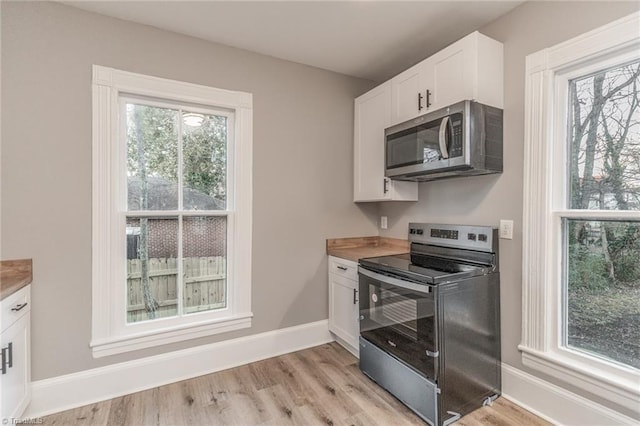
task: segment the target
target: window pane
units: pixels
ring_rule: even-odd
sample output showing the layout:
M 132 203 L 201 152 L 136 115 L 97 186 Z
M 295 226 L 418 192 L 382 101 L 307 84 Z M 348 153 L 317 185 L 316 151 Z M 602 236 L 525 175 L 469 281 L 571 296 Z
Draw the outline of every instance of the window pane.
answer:
M 185 112 L 183 119 L 183 173 L 184 177 L 183 190 L 183 204 L 185 210 L 226 210 L 227 136 L 227 118 L 223 116 L 209 115 Z
M 170 109 L 127 103 L 126 110 L 128 201 L 128 210 L 178 210 L 178 145 L 177 122 L 178 112 Z
M 226 217 L 183 217 L 183 249 L 184 257 L 183 261 L 184 285 L 184 313 L 190 313 L 225 308 L 227 304 L 226 248 L 227 221 Z
M 570 81 L 569 101 L 570 119 L 570 208 L 575 209 L 631 210 L 640 210 L 640 111 L 638 95 L 640 62 L 635 62 Z
M 567 251 L 566 255 L 567 275 L 565 310 L 565 344 L 574 349 L 595 354 L 640 369 L 640 222 L 608 221 L 601 220 L 591 221 L 564 219 L 564 226 Z
M 177 315 L 177 288 L 178 228 L 178 218 L 136 218 L 128 217 L 126 222 L 127 242 L 127 323 L 148 320 Z

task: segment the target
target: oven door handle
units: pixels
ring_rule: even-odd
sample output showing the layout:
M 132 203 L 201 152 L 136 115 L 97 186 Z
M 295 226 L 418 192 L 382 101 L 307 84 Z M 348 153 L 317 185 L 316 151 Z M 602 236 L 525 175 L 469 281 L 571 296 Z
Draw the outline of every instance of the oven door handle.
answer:
M 359 266 L 358 271 L 361 274 L 368 277 L 381 282 L 421 293 L 428 294 L 432 291 L 431 287 L 426 285 L 418 284 L 408 281 L 398 279 L 374 272 Z

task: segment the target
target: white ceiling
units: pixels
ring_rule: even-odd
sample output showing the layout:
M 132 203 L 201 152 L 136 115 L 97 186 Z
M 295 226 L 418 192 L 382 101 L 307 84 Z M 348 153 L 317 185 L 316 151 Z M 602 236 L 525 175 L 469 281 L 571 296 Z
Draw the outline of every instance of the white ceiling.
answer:
M 519 5 L 521 1 L 276 1 L 64 1 L 65 4 L 101 14 L 144 24 L 320 68 L 380 82 L 387 79 L 458 39 L 490 22 Z

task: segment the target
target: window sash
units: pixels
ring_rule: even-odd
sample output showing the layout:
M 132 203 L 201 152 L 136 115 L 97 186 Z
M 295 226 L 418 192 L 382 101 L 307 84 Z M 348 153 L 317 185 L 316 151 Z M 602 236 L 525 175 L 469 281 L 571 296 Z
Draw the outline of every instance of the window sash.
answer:
M 198 211 L 188 211 L 189 214 L 179 211 L 160 211 L 162 214 L 150 215 L 147 210 L 143 214 L 130 214 L 126 212 L 122 214 L 122 220 L 124 221 L 126 230 L 126 218 L 175 218 L 178 222 L 178 228 L 176 237 L 178 245 L 176 262 L 177 266 L 176 286 L 177 310 L 176 315 L 166 317 L 166 319 L 175 319 L 185 316 L 190 316 L 198 314 L 211 314 L 215 312 L 227 310 L 231 304 L 230 295 L 230 288 L 233 284 L 230 277 L 232 273 L 231 268 L 225 268 L 226 291 L 225 294 L 226 304 L 225 308 L 196 312 L 184 313 L 184 267 L 183 263 L 185 258 L 184 253 L 183 240 L 184 236 L 183 229 L 183 218 L 196 217 L 226 217 L 226 239 L 225 243 L 227 247 L 225 254 L 225 259 L 228 266 L 234 261 L 233 254 L 229 252 L 228 248 L 233 236 L 230 224 L 233 223 L 233 212 L 222 214 L 217 211 L 212 211 L 217 214 L 203 214 Z M 124 316 L 124 326 L 120 327 L 126 330 L 130 330 L 134 328 L 147 329 L 144 327 L 135 327 L 136 325 L 150 322 L 154 323 L 163 318 L 158 318 L 129 322 L 127 319 L 128 313 L 125 308 Z M 117 244 L 124 245 L 125 251 L 125 256 L 122 263 L 126 265 L 128 260 L 126 255 L 127 245 L 126 233 L 120 232 L 121 240 Z M 125 269 L 125 275 L 122 287 L 124 287 L 125 307 L 127 306 L 129 296 L 127 287 L 126 266 Z
M 127 171 L 127 147 L 128 143 L 127 130 L 128 125 L 127 114 L 127 104 L 143 105 L 164 109 L 175 110 L 178 116 L 176 132 L 177 136 L 177 209 L 171 210 L 125 210 L 120 220 L 125 222 L 122 230 L 126 229 L 126 217 L 177 217 L 178 223 L 177 240 L 178 244 L 177 271 L 177 315 L 132 322 L 128 322 L 126 309 L 128 297 L 126 270 L 121 285 L 124 289 L 125 311 L 120 313 L 115 325 L 115 331 L 123 334 L 156 329 L 162 319 L 171 324 L 179 324 L 184 322 L 183 317 L 191 317 L 198 314 L 212 318 L 216 318 L 229 315 L 229 308 L 232 304 L 230 289 L 234 284 L 230 277 L 230 269 L 226 268 L 226 308 L 185 314 L 184 309 L 184 276 L 183 217 L 206 216 L 223 216 L 227 217 L 228 224 L 233 222 L 229 219 L 233 212 L 233 187 L 229 185 L 233 180 L 234 164 L 230 162 L 228 153 L 233 151 L 233 132 L 234 116 L 233 112 L 217 109 L 213 107 L 191 106 L 168 100 L 151 99 L 144 97 L 123 95 L 119 97 L 120 127 L 120 138 L 118 142 L 125 156 L 122 160 L 124 167 Z M 227 154 L 226 165 L 226 200 L 227 210 L 222 211 L 210 210 L 184 210 L 184 185 L 183 122 L 182 118 L 185 112 L 193 112 L 209 115 L 224 116 L 227 120 L 226 124 L 227 130 L 226 150 Z M 125 187 L 121 188 L 120 195 L 125 200 L 119 200 L 123 205 L 127 205 L 128 190 L 127 173 L 125 175 Z M 116 244 L 126 246 L 126 235 L 120 231 L 120 238 L 116 240 Z M 232 239 L 231 226 L 227 226 L 226 238 L 228 243 Z M 228 263 L 233 264 L 233 255 L 227 252 L 225 256 Z M 126 255 L 123 259 L 123 266 L 126 265 Z
M 119 182 L 119 185 L 124 185 L 124 191 L 115 197 L 125 197 L 118 201 L 124 211 L 133 212 L 139 212 L 127 209 L 126 175 L 127 171 L 127 148 L 126 144 L 127 138 L 126 104 L 131 103 L 159 108 L 175 109 L 181 117 L 185 110 L 206 115 L 221 116 L 227 118 L 226 165 L 226 211 L 235 211 L 235 205 L 235 155 L 235 113 L 230 110 L 194 104 L 182 103 L 176 101 L 162 100 L 127 94 L 119 96 L 119 128 L 120 144 L 124 144 L 118 157 L 124 166 L 124 182 Z M 178 119 L 178 160 L 177 168 L 178 184 L 178 211 L 192 211 L 183 209 L 184 178 L 183 173 L 183 142 L 182 131 L 184 124 Z

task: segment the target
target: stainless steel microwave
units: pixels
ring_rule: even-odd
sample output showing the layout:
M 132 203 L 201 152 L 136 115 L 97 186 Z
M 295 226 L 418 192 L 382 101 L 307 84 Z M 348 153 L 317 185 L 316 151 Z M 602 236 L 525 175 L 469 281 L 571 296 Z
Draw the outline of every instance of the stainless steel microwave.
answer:
M 503 110 L 472 101 L 466 100 L 385 129 L 385 176 L 395 180 L 424 181 L 463 176 L 501 173 L 503 169 Z

